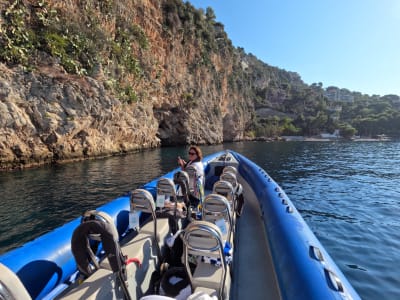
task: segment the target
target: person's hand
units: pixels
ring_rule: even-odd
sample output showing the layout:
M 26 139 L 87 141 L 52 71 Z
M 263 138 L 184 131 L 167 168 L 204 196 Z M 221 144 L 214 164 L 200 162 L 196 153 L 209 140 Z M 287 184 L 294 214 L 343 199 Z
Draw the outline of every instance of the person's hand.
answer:
M 186 162 L 179 156 L 178 157 L 178 164 L 182 169 L 184 167 Z

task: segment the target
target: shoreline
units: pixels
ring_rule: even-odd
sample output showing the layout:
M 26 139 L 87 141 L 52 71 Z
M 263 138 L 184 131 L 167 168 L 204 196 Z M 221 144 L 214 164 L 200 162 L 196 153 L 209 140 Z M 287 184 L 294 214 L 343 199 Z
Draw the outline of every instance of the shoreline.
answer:
M 282 136 L 278 137 L 258 137 L 247 141 L 262 141 L 266 142 L 283 141 L 291 142 L 295 141 L 302 142 L 343 142 L 341 141 L 350 142 L 389 142 L 395 140 L 393 139 L 388 137 L 382 138 L 360 137 L 347 139 L 339 137 L 316 137 L 296 136 Z
M 338 137 L 332 138 L 312 137 L 306 137 L 300 136 L 302 137 L 292 136 L 283 136 L 280 138 L 284 141 L 306 141 L 323 142 L 328 141 L 326 142 L 339 141 L 362 142 L 381 142 L 392 141 L 392 139 L 390 138 L 374 138 L 364 137 L 347 139 Z
M 123 152 L 89 156 L 84 156 L 72 158 L 68 158 L 57 160 L 30 161 L 10 162 L 0 162 L 0 173 L 7 172 L 30 169 L 39 168 L 49 165 L 60 165 L 72 162 L 77 162 L 81 161 L 102 159 L 104 158 L 129 154 L 148 150 L 158 148 L 162 148 L 163 146 L 152 147 Z M 282 141 L 283 142 L 389 142 L 396 140 L 388 137 L 382 138 L 358 138 L 346 139 L 339 137 L 328 137 L 324 138 L 320 137 L 291 136 L 280 136 L 278 137 L 257 137 L 257 138 L 237 140 L 232 142 L 249 142 L 253 141 L 270 142 Z

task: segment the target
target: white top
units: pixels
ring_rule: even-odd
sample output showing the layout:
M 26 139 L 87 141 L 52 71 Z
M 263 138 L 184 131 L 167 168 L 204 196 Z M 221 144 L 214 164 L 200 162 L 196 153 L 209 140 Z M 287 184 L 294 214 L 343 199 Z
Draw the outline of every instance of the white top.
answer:
M 195 162 L 189 161 L 186 167 L 190 165 L 196 168 L 196 172 L 199 179 L 200 178 L 203 185 L 204 186 L 205 181 L 204 176 L 205 178 L 204 170 L 204 166 L 202 162 L 201 161 Z
M 200 161 L 195 162 L 189 161 L 186 166 L 186 167 L 191 166 L 195 168 L 196 170 L 196 178 L 195 182 L 190 182 L 190 185 L 193 184 L 194 196 L 198 198 L 199 198 L 201 202 L 204 196 L 204 190 L 205 180 L 204 167 L 203 163 Z

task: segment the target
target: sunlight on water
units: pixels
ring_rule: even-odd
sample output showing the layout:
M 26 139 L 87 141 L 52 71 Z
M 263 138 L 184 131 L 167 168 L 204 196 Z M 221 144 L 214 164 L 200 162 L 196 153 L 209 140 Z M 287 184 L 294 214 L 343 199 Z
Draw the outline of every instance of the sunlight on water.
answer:
M 400 262 L 400 222 L 398 216 L 398 208 L 400 204 L 400 169 L 396 167 L 400 161 L 400 143 L 326 143 L 322 144 L 303 145 L 303 149 L 297 153 L 295 157 L 287 158 L 281 169 L 287 169 L 279 181 L 306 221 L 363 299 L 397 299 L 400 295 L 400 279 L 397 269 L 392 267 Z

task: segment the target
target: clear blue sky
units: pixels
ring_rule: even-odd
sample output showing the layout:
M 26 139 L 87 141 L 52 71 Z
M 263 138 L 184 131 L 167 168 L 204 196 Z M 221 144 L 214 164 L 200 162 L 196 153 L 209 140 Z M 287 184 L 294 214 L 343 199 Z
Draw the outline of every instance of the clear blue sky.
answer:
M 400 94 L 400 0 L 235 0 L 188 0 L 197 8 L 212 7 L 216 15 L 216 20 L 224 24 L 226 31 L 234 46 L 244 48 L 247 53 L 251 53 L 267 64 L 298 73 L 306 84 L 322 82 L 325 88 L 331 85 L 371 95 Z

